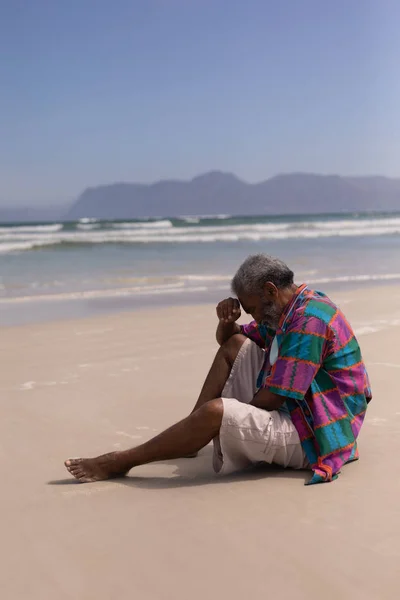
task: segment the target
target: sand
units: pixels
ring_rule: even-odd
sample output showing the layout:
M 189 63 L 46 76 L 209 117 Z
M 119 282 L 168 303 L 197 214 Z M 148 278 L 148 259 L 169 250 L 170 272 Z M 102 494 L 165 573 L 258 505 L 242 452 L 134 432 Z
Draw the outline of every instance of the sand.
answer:
M 75 483 L 64 468 L 63 460 L 70 456 L 88 456 L 141 443 L 190 411 L 217 346 L 213 338 L 216 324 L 214 306 L 193 306 L 2 329 L 0 341 L 1 381 L 0 449 L 2 462 L 2 547 L 0 589 L 4 600 L 92 600 L 131 599 L 146 600 L 218 598 L 233 599 L 258 597 L 280 599 L 384 600 L 397 598 L 400 557 L 400 519 L 398 457 L 400 453 L 400 410 L 398 384 L 400 373 L 400 288 L 392 286 L 333 294 L 356 328 L 371 377 L 374 395 L 360 439 L 360 461 L 344 468 L 339 480 L 331 484 L 304 487 L 307 473 L 262 469 L 221 479 L 211 471 L 211 446 L 203 449 L 197 459 L 183 459 L 141 466 L 123 480 L 90 484 Z

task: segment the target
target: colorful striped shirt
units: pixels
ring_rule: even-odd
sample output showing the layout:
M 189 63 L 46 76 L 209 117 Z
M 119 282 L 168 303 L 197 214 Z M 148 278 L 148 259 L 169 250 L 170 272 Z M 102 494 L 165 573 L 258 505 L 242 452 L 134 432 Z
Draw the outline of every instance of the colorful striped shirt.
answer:
M 314 472 L 310 484 L 335 480 L 342 466 L 358 458 L 357 437 L 363 422 L 368 402 L 372 398 L 368 375 L 362 357 L 359 345 L 352 329 L 340 309 L 323 293 L 311 290 L 305 284 L 299 287 L 283 313 L 276 331 L 254 322 L 241 327 L 241 332 L 266 351 L 265 360 L 257 382 L 257 388 L 266 387 L 272 392 L 284 397 L 293 422 L 298 432 L 305 453 Z

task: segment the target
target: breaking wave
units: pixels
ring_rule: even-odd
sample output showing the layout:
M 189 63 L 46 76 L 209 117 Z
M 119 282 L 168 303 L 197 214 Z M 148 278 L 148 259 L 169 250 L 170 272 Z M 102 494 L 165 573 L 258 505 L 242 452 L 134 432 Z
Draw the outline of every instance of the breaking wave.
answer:
M 0 227 L 0 253 L 5 254 L 19 252 L 34 251 L 51 247 L 61 247 L 66 248 L 78 245 L 113 244 L 176 244 L 254 241 L 264 241 L 342 237 L 391 236 L 400 234 L 400 216 L 337 218 L 315 219 L 269 219 L 265 217 L 250 217 L 236 218 L 224 215 L 208 217 L 182 217 L 178 219 L 167 219 L 117 222 L 85 218 L 75 223 L 22 225 L 18 224 Z

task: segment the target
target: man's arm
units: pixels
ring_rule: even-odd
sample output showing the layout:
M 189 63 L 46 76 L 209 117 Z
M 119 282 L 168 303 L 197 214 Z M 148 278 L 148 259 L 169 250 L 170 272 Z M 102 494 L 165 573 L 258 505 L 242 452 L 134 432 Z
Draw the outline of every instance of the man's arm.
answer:
M 285 398 L 279 395 L 272 392 L 267 388 L 261 388 L 256 394 L 253 398 L 250 404 L 256 407 L 271 411 L 274 410 L 278 410 L 282 406 L 285 401 Z
M 232 335 L 240 333 L 240 327 L 236 322 L 227 323 L 220 321 L 217 326 L 216 337 L 217 341 L 220 346 L 224 344 Z

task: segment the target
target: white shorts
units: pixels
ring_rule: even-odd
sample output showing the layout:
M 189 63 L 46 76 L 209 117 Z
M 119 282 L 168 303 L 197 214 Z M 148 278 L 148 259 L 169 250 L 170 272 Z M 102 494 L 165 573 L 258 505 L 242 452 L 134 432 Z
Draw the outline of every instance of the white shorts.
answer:
M 282 411 L 268 411 L 249 405 L 257 390 L 256 385 L 258 375 L 263 364 L 265 355 L 263 350 L 249 339 L 246 339 L 239 351 L 226 384 L 222 393 L 222 398 L 224 411 L 219 436 L 214 439 L 214 449 L 213 466 L 216 473 L 225 474 L 240 470 L 260 462 L 277 464 L 282 466 L 296 469 L 309 468 L 309 464 L 303 451 L 297 431 L 294 426 L 289 414 Z

